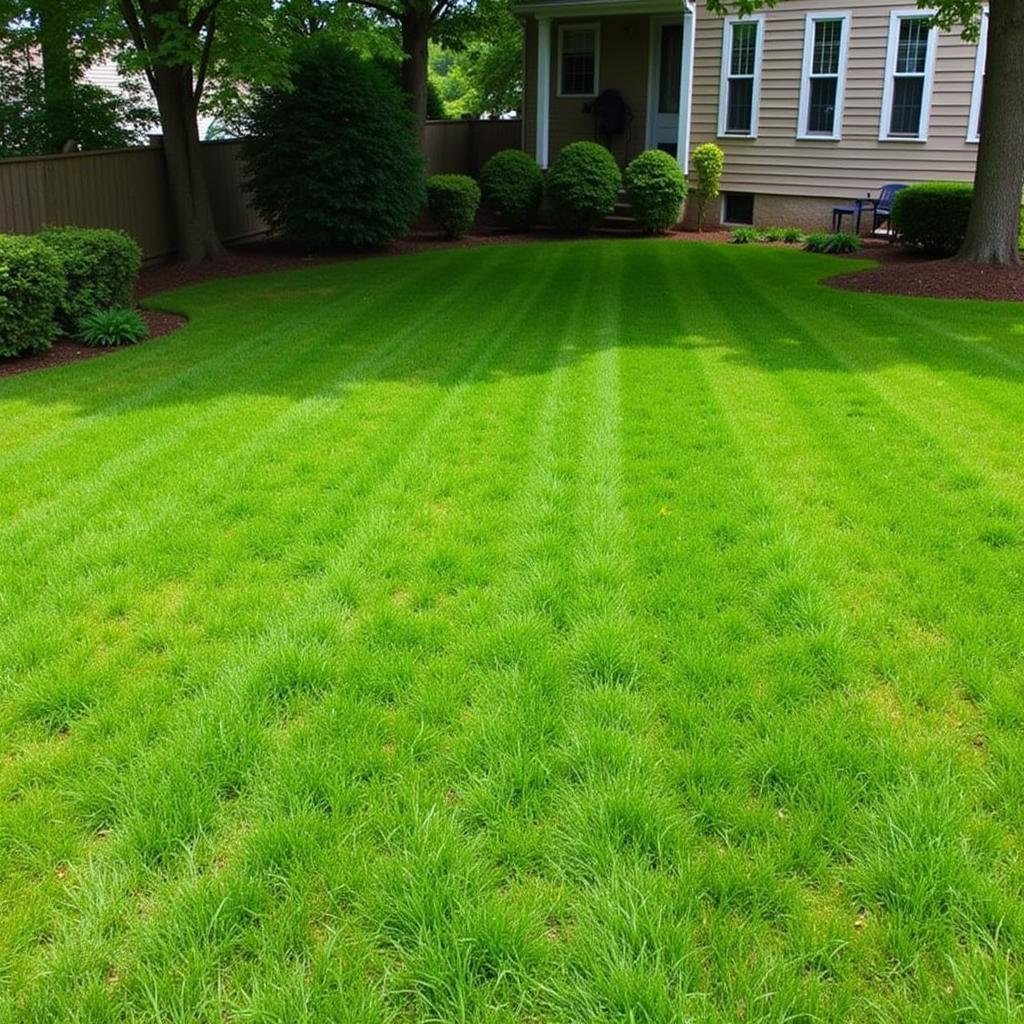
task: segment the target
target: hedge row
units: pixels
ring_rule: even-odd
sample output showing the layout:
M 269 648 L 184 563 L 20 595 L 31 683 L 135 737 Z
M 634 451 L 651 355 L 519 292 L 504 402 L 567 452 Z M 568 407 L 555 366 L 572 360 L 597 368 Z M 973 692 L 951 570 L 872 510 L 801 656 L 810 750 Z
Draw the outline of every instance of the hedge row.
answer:
M 98 311 L 124 306 L 130 303 L 141 266 L 141 252 L 136 242 L 123 232 L 105 229 L 68 228 L 51 228 L 35 236 L 0 236 L 0 356 L 10 356 L 47 349 L 61 333 L 73 333 L 82 319 Z

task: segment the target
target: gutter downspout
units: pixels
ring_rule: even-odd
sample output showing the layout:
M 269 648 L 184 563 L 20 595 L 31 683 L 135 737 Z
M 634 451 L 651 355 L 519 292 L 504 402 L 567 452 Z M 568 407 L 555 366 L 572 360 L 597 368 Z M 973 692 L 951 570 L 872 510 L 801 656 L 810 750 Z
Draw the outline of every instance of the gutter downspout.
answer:
M 684 58 L 681 73 L 681 96 L 685 96 L 685 117 L 681 106 L 677 143 L 677 160 L 684 174 L 688 174 L 688 166 L 690 146 L 692 110 L 692 97 L 696 19 L 696 5 L 694 0 L 682 0 L 686 15 L 684 19 L 684 44 L 683 48 Z

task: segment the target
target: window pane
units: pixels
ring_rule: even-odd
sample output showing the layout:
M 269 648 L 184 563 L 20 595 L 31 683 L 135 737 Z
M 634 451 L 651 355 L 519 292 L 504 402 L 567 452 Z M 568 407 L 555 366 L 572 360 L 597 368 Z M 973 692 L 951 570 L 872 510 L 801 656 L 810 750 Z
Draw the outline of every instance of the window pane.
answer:
M 682 53 L 682 25 L 666 25 L 661 30 L 660 74 L 658 112 L 664 114 L 678 114 L 680 107 L 680 80 Z
M 842 20 L 819 20 L 814 22 L 814 37 L 811 74 L 820 75 L 834 75 L 839 73 L 841 43 L 842 35 Z
M 837 91 L 837 78 L 818 78 L 810 80 L 810 94 L 807 131 L 811 133 L 832 134 L 834 126 Z
M 751 123 L 753 92 L 753 79 L 731 79 L 728 84 L 728 95 L 726 125 L 726 132 L 749 134 L 751 127 Z
M 724 219 L 726 223 L 737 224 L 752 224 L 754 211 L 754 195 L 745 193 L 724 193 Z
M 595 33 L 591 30 L 566 30 L 562 40 L 562 62 L 561 91 L 565 94 L 587 95 L 595 93 Z
M 924 85 L 924 79 L 919 76 L 909 78 L 895 78 L 893 85 L 893 102 L 890 123 L 890 134 L 916 137 L 919 133 Z
M 896 70 L 897 74 L 921 74 L 925 73 L 928 46 L 929 28 L 927 20 L 922 18 L 905 18 L 900 20 L 900 27 L 897 51 Z
M 757 22 L 746 22 L 732 24 L 732 47 L 730 68 L 732 75 L 754 75 L 755 65 L 758 26 Z

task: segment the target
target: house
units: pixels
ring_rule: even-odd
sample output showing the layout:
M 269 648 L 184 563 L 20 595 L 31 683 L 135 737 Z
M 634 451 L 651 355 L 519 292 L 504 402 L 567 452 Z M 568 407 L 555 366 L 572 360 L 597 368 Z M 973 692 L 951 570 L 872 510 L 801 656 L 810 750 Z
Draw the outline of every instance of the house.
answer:
M 603 138 L 622 165 L 645 148 L 659 147 L 675 155 L 686 172 L 693 147 L 712 140 L 726 152 L 721 201 L 708 223 L 798 226 L 810 230 L 829 226 L 832 206 L 877 189 L 882 183 L 973 179 L 979 125 L 987 13 L 979 45 L 929 25 L 926 10 L 882 0 L 781 0 L 776 8 L 745 17 L 713 15 L 701 0 L 523 0 L 515 6 L 526 27 L 524 146 L 545 168 L 568 142 L 598 137 L 601 124 L 611 132 Z M 594 117 L 596 98 L 599 114 L 611 103 L 615 117 Z

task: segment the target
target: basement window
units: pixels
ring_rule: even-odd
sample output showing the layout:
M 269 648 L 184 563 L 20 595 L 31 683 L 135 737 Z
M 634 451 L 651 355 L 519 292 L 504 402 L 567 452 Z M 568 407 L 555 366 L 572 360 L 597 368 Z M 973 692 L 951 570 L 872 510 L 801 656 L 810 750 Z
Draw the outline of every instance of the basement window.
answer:
M 749 193 L 725 192 L 723 198 L 722 223 L 733 225 L 753 225 L 754 215 L 754 195 Z

